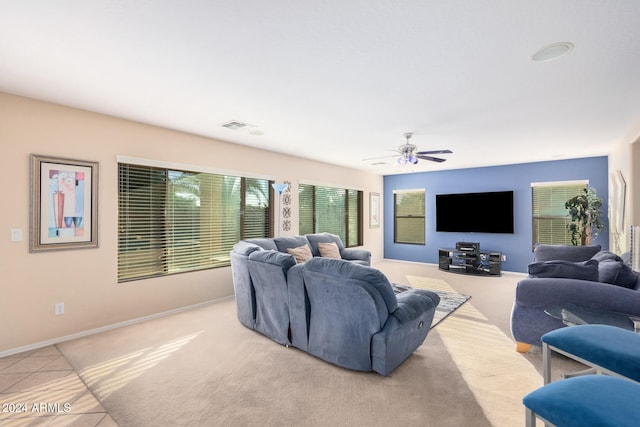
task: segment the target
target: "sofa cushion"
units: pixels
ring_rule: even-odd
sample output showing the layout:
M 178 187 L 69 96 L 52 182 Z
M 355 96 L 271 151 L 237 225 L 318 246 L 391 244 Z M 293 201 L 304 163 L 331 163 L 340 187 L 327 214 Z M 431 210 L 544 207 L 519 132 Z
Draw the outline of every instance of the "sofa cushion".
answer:
M 322 243 L 318 243 L 318 247 L 321 257 L 340 259 L 342 259 L 338 246 L 335 242 L 328 243 L 324 243 L 320 242 Z
M 286 248 L 287 253 L 293 255 L 295 258 L 297 263 L 303 263 L 311 259 L 312 255 L 309 246 L 306 244 L 295 248 Z
M 619 256 L 612 252 L 606 250 L 602 250 L 597 253 L 590 259 L 596 259 L 599 263 L 608 260 L 622 261 L 623 260 Z
M 534 249 L 534 262 L 540 262 L 558 260 L 577 262 L 585 261 L 590 259 L 601 250 L 601 245 L 581 246 L 559 245 L 537 244 Z
M 311 247 L 312 253 L 315 256 L 321 256 L 319 249 L 319 243 L 328 243 L 335 242 L 340 252 L 344 249 L 344 245 L 339 235 L 325 232 L 323 233 L 309 234 L 305 235 Z
M 599 263 L 599 281 L 602 282 L 633 289 L 635 287 L 637 278 L 632 269 L 622 262 L 611 259 L 605 260 Z
M 293 236 L 291 237 L 278 237 L 273 239 L 278 251 L 286 253 L 288 248 L 295 248 L 299 247 L 303 245 L 308 245 L 309 243 L 307 239 L 303 236 Z
M 392 287 L 386 276 L 380 271 L 374 268 L 357 264 L 343 260 L 337 260 L 328 258 L 314 257 L 305 266 L 305 271 L 319 273 L 334 277 L 339 280 L 343 279 L 347 280 L 352 279 L 359 281 L 361 286 L 367 290 L 375 299 L 381 297 L 386 307 L 387 314 L 393 312 L 398 307 L 398 302 Z M 378 297 L 372 295 L 377 293 Z
M 589 260 L 581 262 L 573 262 L 557 260 L 552 261 L 538 262 L 531 263 L 528 268 L 530 276 L 536 278 L 569 278 L 593 281 L 599 281 L 598 265 L 598 261 L 594 260 Z

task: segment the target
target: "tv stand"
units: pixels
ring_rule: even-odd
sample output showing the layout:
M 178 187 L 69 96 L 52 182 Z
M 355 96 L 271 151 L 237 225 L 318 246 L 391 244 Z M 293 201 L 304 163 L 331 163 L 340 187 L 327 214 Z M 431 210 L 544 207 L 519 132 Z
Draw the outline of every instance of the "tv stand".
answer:
M 500 276 L 501 272 L 502 252 L 486 250 L 480 250 L 479 247 L 471 248 L 458 245 L 458 248 L 439 248 L 439 269 L 445 271 L 461 274 L 477 275 Z

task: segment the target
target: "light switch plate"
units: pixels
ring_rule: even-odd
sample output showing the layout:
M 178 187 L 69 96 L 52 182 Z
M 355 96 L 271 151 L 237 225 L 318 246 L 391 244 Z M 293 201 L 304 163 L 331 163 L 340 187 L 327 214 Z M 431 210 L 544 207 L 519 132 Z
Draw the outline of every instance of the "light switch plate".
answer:
M 16 229 L 12 229 L 11 232 L 11 240 L 15 242 L 20 241 L 22 241 L 22 229 L 18 228 Z

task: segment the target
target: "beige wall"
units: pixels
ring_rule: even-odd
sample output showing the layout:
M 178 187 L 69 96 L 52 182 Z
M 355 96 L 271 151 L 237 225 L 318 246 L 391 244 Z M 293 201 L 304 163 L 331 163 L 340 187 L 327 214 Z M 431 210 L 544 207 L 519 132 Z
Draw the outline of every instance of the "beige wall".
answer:
M 608 202 L 609 210 L 608 214 L 609 222 L 609 246 L 612 251 L 616 253 L 625 253 L 628 249 L 628 241 L 627 225 L 630 224 L 630 205 L 632 198 L 631 190 L 633 182 L 632 177 L 631 150 L 631 145 L 627 142 L 623 143 L 621 142 L 615 146 L 608 159 L 609 179 L 609 186 L 608 191 L 609 197 Z M 615 186 L 614 181 L 617 174 L 622 176 L 626 184 L 624 219 L 625 227 L 621 230 L 617 230 L 616 223 L 617 210 L 615 200 Z
M 0 93 L 0 144 L 2 151 L 0 162 L 4 182 L 0 218 L 0 253 L 1 277 L 0 312 L 2 328 L 0 335 L 0 355 L 104 326 L 229 296 L 233 293 L 230 268 L 223 268 L 117 284 L 117 195 L 118 185 L 116 157 L 119 155 L 269 176 L 279 181 L 306 182 L 363 189 L 365 209 L 364 245 L 371 250 L 374 261 L 383 257 L 383 228 L 369 229 L 368 224 L 368 194 L 372 191 L 382 194 L 383 178 L 379 176 L 350 169 L 259 150 L 24 98 Z M 37 253 L 29 253 L 29 153 L 86 160 L 99 162 L 99 248 L 78 250 Z M 54 316 L 54 305 L 59 302 L 65 302 L 65 315 Z M 11 229 L 22 229 L 23 241 L 11 241 Z
M 640 196 L 637 192 L 639 185 L 636 183 L 640 183 L 640 137 L 630 146 L 631 169 L 630 180 L 631 187 L 627 187 L 627 193 L 630 197 L 630 203 L 629 222 L 626 224 L 640 225 Z
M 608 156 L 609 182 L 609 201 L 610 241 L 610 249 L 617 253 L 623 253 L 629 251 L 629 231 L 630 225 L 640 225 L 640 197 L 634 194 L 639 187 L 635 184 L 640 182 L 640 121 L 638 121 L 621 139 Z M 615 221 L 617 210 L 614 204 L 615 186 L 614 182 L 616 174 L 621 174 L 626 187 L 624 205 L 624 218 L 622 231 L 616 230 Z

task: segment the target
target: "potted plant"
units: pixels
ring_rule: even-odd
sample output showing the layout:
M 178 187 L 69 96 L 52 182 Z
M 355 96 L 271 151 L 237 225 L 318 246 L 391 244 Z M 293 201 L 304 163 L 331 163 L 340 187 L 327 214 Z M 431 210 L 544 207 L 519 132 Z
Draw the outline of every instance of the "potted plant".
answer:
M 590 244 L 592 239 L 597 237 L 599 231 L 604 230 L 605 225 L 602 221 L 602 211 L 603 201 L 597 194 L 595 188 L 585 188 L 582 193 L 568 200 L 565 204 L 565 208 L 569 210 L 569 215 L 571 219 L 571 223 L 566 226 L 571 236 L 571 243 L 576 246 L 580 245 L 583 246 Z

